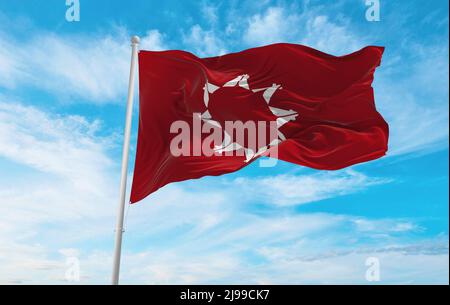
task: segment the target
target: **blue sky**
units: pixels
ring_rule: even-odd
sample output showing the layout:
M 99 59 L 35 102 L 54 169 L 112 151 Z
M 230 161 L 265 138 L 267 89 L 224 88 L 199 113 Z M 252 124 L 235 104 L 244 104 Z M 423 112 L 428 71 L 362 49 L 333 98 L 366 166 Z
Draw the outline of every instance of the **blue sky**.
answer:
M 124 241 L 122 283 L 178 284 L 191 283 L 355 283 L 366 284 L 366 259 L 373 256 L 380 261 L 381 283 L 448 283 L 449 151 L 449 65 L 448 1 L 380 1 L 380 22 L 368 22 L 365 18 L 366 6 L 364 0 L 318 1 L 131 1 L 81 0 L 81 21 L 69 23 L 65 18 L 65 0 L 0 1 L 0 283 L 66 283 L 68 258 L 75 257 L 80 261 L 81 283 L 108 283 L 111 274 L 114 223 L 117 204 L 121 146 L 130 53 L 129 38 L 133 33 L 141 36 L 143 50 L 184 49 L 206 57 L 277 42 L 302 43 L 336 55 L 342 55 L 372 44 L 386 46 L 383 62 L 375 74 L 376 105 L 391 126 L 389 153 L 385 158 L 336 172 L 317 171 L 281 162 L 274 168 L 259 168 L 256 163 L 234 174 L 169 185 L 127 211 Z M 135 152 L 138 107 L 135 102 L 131 155 Z

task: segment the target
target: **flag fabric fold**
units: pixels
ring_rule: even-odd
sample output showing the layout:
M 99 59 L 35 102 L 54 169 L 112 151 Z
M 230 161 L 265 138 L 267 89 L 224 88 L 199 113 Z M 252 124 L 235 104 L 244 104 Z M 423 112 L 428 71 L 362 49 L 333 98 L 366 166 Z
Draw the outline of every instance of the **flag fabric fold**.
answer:
M 369 46 L 349 55 L 337 57 L 300 45 L 282 43 L 247 50 L 217 57 L 201 58 L 185 51 L 140 51 L 139 56 L 139 81 L 140 99 L 138 139 L 133 182 L 130 202 L 135 203 L 168 183 L 233 172 L 266 155 L 274 157 L 271 153 L 276 149 L 275 158 L 285 161 L 317 169 L 335 170 L 381 157 L 388 151 L 388 125 L 376 109 L 372 84 L 375 70 L 380 64 L 384 48 Z M 239 140 L 226 127 L 228 122 L 255 122 L 258 140 L 247 128 Z M 189 128 L 187 143 L 183 149 L 179 147 L 180 131 L 183 126 Z M 213 142 L 208 131 L 220 130 L 221 138 Z

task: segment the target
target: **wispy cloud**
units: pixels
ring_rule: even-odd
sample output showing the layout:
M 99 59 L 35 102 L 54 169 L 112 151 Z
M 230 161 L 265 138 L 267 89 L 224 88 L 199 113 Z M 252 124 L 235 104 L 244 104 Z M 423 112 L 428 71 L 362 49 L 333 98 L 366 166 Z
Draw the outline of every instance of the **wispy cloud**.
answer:
M 448 265 L 448 243 L 445 238 L 415 243 L 406 243 L 401 241 L 417 233 L 417 227 L 410 222 L 391 219 L 374 220 L 343 215 L 317 214 L 290 215 L 274 214 L 253 214 L 243 209 L 244 202 L 237 203 L 219 195 L 220 201 L 216 191 L 202 191 L 204 197 L 212 199 L 208 202 L 192 197 L 192 191 L 178 186 L 173 186 L 163 190 L 163 194 L 131 208 L 126 245 L 138 245 L 145 241 L 148 246 L 138 251 L 124 251 L 123 283 L 173 284 L 224 283 L 263 283 L 281 284 L 316 283 L 365 283 L 366 261 L 367 257 L 376 257 L 381 261 L 382 283 L 445 283 L 448 279 L 448 272 L 442 267 Z M 87 254 L 82 260 L 93 279 L 97 269 Z M 204 223 L 208 223 L 211 218 L 216 219 L 204 230 Z M 108 254 L 102 253 L 106 263 Z
M 25 68 L 22 63 L 20 57 L 16 52 L 16 46 L 9 41 L 10 40 L 2 36 L 0 31 L 0 44 L 3 46 L 0 49 L 0 86 L 2 87 L 11 88 L 15 87 L 18 81 L 20 80 L 19 77 L 23 75 Z
M 88 122 L 84 117 L 74 115 L 62 116 L 52 116 L 33 107 L 9 102 L 0 102 L 0 156 L 13 160 L 41 171 L 51 173 L 70 180 L 75 185 L 88 189 L 93 187 L 89 180 L 94 180 L 98 186 L 104 184 L 100 171 L 110 166 L 113 162 L 105 156 L 104 151 L 112 144 L 106 139 L 99 138 L 95 136 L 100 124 L 99 121 Z
M 219 14 L 218 13 L 219 7 L 207 2 L 208 1 L 203 1 L 201 5 L 201 9 L 202 13 L 203 16 L 210 25 L 214 25 L 218 22 L 219 18 Z
M 380 111 L 386 118 L 390 126 L 390 154 L 395 155 L 430 152 L 448 147 L 449 128 L 448 87 L 449 83 L 448 72 L 448 49 L 438 44 L 424 47 L 415 46 L 413 50 L 413 64 L 408 65 L 402 60 L 395 60 L 393 64 L 389 62 L 393 58 L 386 57 L 387 68 L 376 75 L 375 92 L 378 107 Z
M 314 246 L 313 241 L 300 241 L 290 248 L 282 245 L 275 247 L 257 247 L 247 252 L 225 247 L 212 255 L 208 252 L 197 251 L 194 256 L 185 248 L 177 247 L 170 251 L 161 251 L 157 249 L 133 253 L 129 252 L 125 253 L 123 258 L 122 283 L 173 284 L 201 284 L 205 283 L 222 284 L 230 283 L 243 284 L 370 284 L 365 278 L 367 268 L 366 261 L 370 256 L 379 259 L 381 270 L 381 284 L 401 283 L 406 284 L 448 284 L 448 245 L 443 244 L 439 246 L 440 241 L 435 241 L 436 245 L 430 246 L 419 244 L 409 247 L 387 248 L 373 248 L 362 251 L 330 252 L 322 256 L 300 256 L 301 249 Z M 104 252 L 98 252 L 92 255 L 85 255 L 81 260 L 86 276 L 85 282 L 93 282 L 107 272 L 110 267 L 111 262 L 109 254 Z M 258 258 L 258 264 L 251 264 L 251 258 Z M 180 256 L 179 251 L 185 251 L 185 256 Z
M 118 29 L 116 35 L 96 36 L 63 36 L 50 33 L 34 33 L 28 41 L 19 42 L 0 32 L 0 44 L 7 46 L 0 51 L 0 85 L 11 88 L 20 85 L 28 85 L 49 91 L 58 96 L 63 100 L 70 101 L 74 99 L 84 103 L 103 103 L 108 102 L 117 103 L 126 93 L 129 70 L 130 47 L 129 36 L 124 29 Z M 150 30 L 142 39 L 142 48 L 154 50 L 160 50 L 165 48 L 162 34 L 155 30 Z
M 279 42 L 287 42 L 304 44 L 322 51 L 337 55 L 341 55 L 355 51 L 364 46 L 364 39 L 354 31 L 343 18 L 339 22 L 330 20 L 328 16 L 314 9 L 306 9 L 301 13 L 298 9 L 286 6 L 273 6 L 268 8 L 262 13 L 258 13 L 247 18 L 247 25 L 244 31 L 244 42 L 248 45 L 262 45 Z
M 390 182 L 390 179 L 376 178 L 372 178 L 358 172 L 351 170 L 343 170 L 345 171 L 320 173 L 309 175 L 283 175 L 261 178 L 237 178 L 233 184 L 234 188 L 239 187 L 241 196 L 248 194 L 256 199 L 263 200 L 279 206 L 289 206 L 303 204 L 322 200 L 361 191 L 371 186 Z M 259 189 L 258 194 L 253 192 L 254 189 Z
M 146 240 L 149 246 L 138 252 L 129 251 L 126 255 L 124 278 L 125 282 L 168 283 L 247 283 L 273 283 L 277 284 L 312 283 L 365 283 L 366 259 L 373 256 L 381 260 L 383 283 L 406 282 L 428 283 L 433 282 L 445 283 L 448 279 L 448 272 L 441 268 L 448 264 L 448 239 L 444 236 L 439 239 L 420 242 L 404 242 L 421 233 L 421 227 L 410 220 L 392 219 L 371 219 L 346 215 L 336 215 L 320 213 L 304 214 L 295 214 L 274 210 L 269 213 L 254 213 L 246 207 L 251 202 L 263 199 L 258 198 L 250 199 L 236 183 L 229 189 L 220 186 L 216 189 L 207 191 L 202 188 L 194 189 L 189 186 L 171 185 L 138 205 L 132 206 L 128 226 L 128 245 L 136 245 Z M 253 194 L 262 189 L 256 180 L 257 188 L 247 191 Z M 157 246 L 160 239 L 166 240 L 163 246 Z M 231 200 L 237 193 L 240 200 Z M 271 202 L 274 198 L 269 196 L 265 202 Z M 422 260 L 424 264 L 415 264 Z M 183 253 L 182 258 L 176 253 Z
M 224 42 L 220 38 L 218 34 L 213 30 L 205 30 L 198 24 L 191 27 L 188 33 L 183 34 L 183 41 L 185 45 L 199 56 L 215 56 L 222 55 L 227 53 Z
M 115 168 L 107 152 L 115 138 L 96 136 L 99 125 L 98 121 L 88 121 L 83 117 L 78 116 L 50 114 L 31 106 L 26 106 L 8 101 L 0 101 L 0 163 L 1 167 L 0 208 L 0 254 L 1 260 L 0 269 L 0 281 L 9 281 L 34 278 L 40 275 L 53 276 L 51 270 L 64 268 L 64 261 L 49 258 L 59 256 L 55 247 L 62 247 L 66 243 L 71 244 L 87 238 L 93 234 L 100 238 L 110 231 L 102 225 L 107 222 L 112 227 L 114 215 L 112 209 L 115 201 L 110 187 L 117 181 L 112 174 Z M 12 163 L 17 170 L 11 172 L 6 171 Z
M 261 45 L 279 42 L 283 42 L 287 40 L 295 39 L 298 34 L 298 30 L 301 16 L 295 13 L 289 14 L 286 9 L 279 7 L 270 7 L 262 14 L 256 14 L 250 17 L 247 28 L 245 30 L 244 39 L 246 43 L 254 45 Z
M 334 264 L 339 258 L 326 259 L 320 263 L 292 258 L 325 255 L 339 244 L 347 251 L 355 247 L 360 248 L 378 241 L 391 241 L 393 245 L 398 245 L 398 237 L 419 232 L 416 223 L 403 220 L 373 220 L 355 216 L 323 214 L 285 214 L 282 209 L 269 214 L 252 212 L 245 207 L 252 203 L 274 204 L 281 208 L 292 203 L 300 204 L 359 191 L 371 185 L 388 182 L 379 178 L 374 179 L 353 171 L 345 171 L 340 173 L 277 176 L 272 178 L 256 177 L 248 184 L 244 178 L 232 180 L 217 178 L 217 187 L 205 191 L 203 185 L 210 185 L 207 179 L 168 186 L 138 205 L 130 207 L 127 226 L 123 273 L 125 282 L 168 283 L 265 282 L 286 283 L 331 281 L 335 273 L 322 273 L 323 267 Z M 76 255 L 81 261 L 82 282 L 105 283 L 109 277 L 111 256 L 105 241 L 111 242 L 116 199 L 114 174 L 116 170 L 110 160 L 108 149 L 111 138 L 98 136 L 97 131 L 101 123 L 83 118 L 46 113 L 34 107 L 2 102 L 0 107 L 1 129 L 0 153 L 3 158 L 21 164 L 34 183 L 13 175 L 0 187 L 1 256 L 0 279 L 3 283 L 64 282 L 66 256 Z M 341 263 L 353 270 L 351 281 L 363 281 L 363 261 L 357 264 L 351 258 L 352 250 Z M 288 276 L 297 269 L 317 274 L 310 279 L 307 273 L 298 277 Z M 245 270 L 245 277 L 236 278 L 237 270 Z M 421 253 L 430 261 L 441 258 Z M 257 191 L 265 190 L 257 197 L 251 196 Z M 99 246 L 83 247 L 94 242 Z M 233 199 L 238 191 L 240 200 Z M 317 239 L 313 236 L 327 236 L 323 239 Z M 289 186 L 298 185 L 298 191 Z M 249 256 L 259 258 L 250 261 Z
M 362 37 L 357 33 L 343 20 L 340 24 L 331 21 L 327 15 L 320 15 L 314 16 L 308 16 L 305 28 L 305 32 L 301 37 L 300 43 L 334 55 L 344 55 L 355 51 L 365 46 L 367 44 Z

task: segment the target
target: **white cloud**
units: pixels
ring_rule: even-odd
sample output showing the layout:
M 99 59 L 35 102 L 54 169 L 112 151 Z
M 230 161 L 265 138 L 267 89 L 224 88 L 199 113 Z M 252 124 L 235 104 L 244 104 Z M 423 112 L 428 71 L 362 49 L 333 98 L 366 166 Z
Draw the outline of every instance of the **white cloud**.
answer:
M 83 117 L 70 115 L 66 116 L 51 116 L 33 107 L 12 103 L 0 102 L 0 156 L 7 158 L 45 172 L 56 174 L 71 181 L 76 186 L 88 189 L 95 188 L 89 180 L 97 181 L 97 185 L 103 185 L 103 178 L 101 170 L 111 166 L 111 160 L 104 155 L 105 148 L 112 144 L 106 140 L 95 136 L 99 125 L 98 121 L 88 122 Z
M 409 93 L 407 88 L 386 85 L 384 94 L 380 94 L 379 102 L 381 111 L 390 125 L 390 134 L 389 155 L 397 155 L 413 153 L 413 152 L 420 153 L 433 151 L 448 147 L 448 137 L 449 133 L 448 124 L 448 110 L 445 105 L 435 106 L 421 106 L 414 97 Z
M 94 238 L 101 238 L 108 235 L 112 231 L 114 215 L 112 208 L 116 204 L 115 192 L 111 185 L 118 185 L 112 175 L 115 169 L 107 153 L 111 146 L 112 138 L 96 136 L 99 125 L 97 121 L 90 122 L 82 117 L 68 115 L 64 116 L 45 113 L 36 108 L 15 103 L 0 101 L 0 166 L 1 170 L 0 205 L 0 282 L 9 283 L 43 279 L 56 281 L 55 274 L 63 279 L 65 264 L 63 255 L 66 251 L 58 252 L 58 249 L 69 249 L 71 245 Z M 9 166 L 14 166 L 15 171 L 8 171 Z
M 317 49 L 321 51 L 335 55 L 344 55 L 355 51 L 365 46 L 365 45 L 361 38 L 355 33 L 350 31 L 348 26 L 344 24 L 342 25 L 331 22 L 327 16 L 323 15 L 316 16 L 310 16 L 306 22 L 305 33 L 300 40 L 300 43 Z
M 263 45 L 280 42 L 287 42 L 304 44 L 324 52 L 330 53 L 334 55 L 343 55 L 357 50 L 364 46 L 363 40 L 342 21 L 339 24 L 330 20 L 328 16 L 319 14 L 313 10 L 308 10 L 303 13 L 297 13 L 298 9 L 291 9 L 288 7 L 279 6 L 269 7 L 263 14 L 256 14 L 248 18 L 247 22 L 247 26 L 244 32 L 244 42 L 252 46 Z
M 5 46 L 0 53 L 0 86 L 13 87 L 25 84 L 47 90 L 57 95 L 64 100 L 79 99 L 83 102 L 92 103 L 100 103 L 111 102 L 115 103 L 126 94 L 131 53 L 129 37 L 122 29 L 116 35 L 80 37 L 72 36 L 63 36 L 45 33 L 33 35 L 28 41 L 20 43 L 0 33 L 0 45 Z M 142 47 L 151 50 L 160 50 L 165 48 L 162 36 L 157 30 L 151 30 L 142 39 Z
M 277 284 L 286 282 L 300 284 L 373 284 L 373 282 L 368 282 L 365 277 L 367 271 L 366 260 L 370 257 L 376 257 L 380 262 L 380 269 L 381 273 L 380 284 L 409 284 L 413 283 L 418 284 L 444 284 L 448 283 L 448 272 L 444 270 L 448 265 L 448 254 L 443 253 L 436 255 L 406 254 L 399 250 L 398 252 L 380 253 L 375 250 L 364 253 L 350 253 L 343 255 L 333 255 L 315 260 L 305 259 L 298 259 L 288 260 L 283 257 L 273 260 L 272 268 L 267 276 L 267 283 Z M 421 268 L 417 265 L 427 266 L 427 268 Z M 289 272 L 289 270 L 295 270 L 296 272 Z
M 217 23 L 219 18 L 218 15 L 218 7 L 210 4 L 205 1 L 204 1 L 201 6 L 201 10 L 204 17 L 208 22 L 208 23 L 213 25 Z
M 383 63 L 380 73 L 376 75 L 375 92 L 378 109 L 385 117 L 390 126 L 390 155 L 397 155 L 414 153 L 424 153 L 448 147 L 449 127 L 448 80 L 448 50 L 438 45 L 424 47 L 415 45 L 413 54 L 414 65 L 404 66 L 401 61 L 390 64 L 388 60 L 386 70 L 383 70 Z M 399 72 L 406 75 L 399 76 Z
M 436 251 L 432 253 L 422 246 L 406 245 L 410 251 L 406 254 L 399 237 L 416 233 L 417 227 L 413 222 L 386 219 L 374 220 L 354 216 L 322 214 L 288 214 L 275 210 L 268 214 L 252 213 L 245 207 L 251 202 L 250 195 L 264 182 L 255 181 L 255 188 L 242 188 L 240 183 L 224 180 L 214 189 L 207 190 L 203 186 L 211 184 L 204 180 L 193 183 L 170 185 L 130 209 L 126 222 L 122 275 L 123 283 L 181 284 L 210 283 L 364 283 L 365 258 L 375 255 L 387 263 L 382 272 L 385 279 L 394 282 L 411 280 L 437 282 L 445 281 L 445 248 L 436 247 L 434 242 L 428 247 L 435 247 Z M 103 196 L 80 190 L 65 179 L 54 180 L 46 174 L 39 177 L 41 182 L 31 187 L 25 182 L 17 184 L 14 188 L 1 189 L 0 222 L 0 253 L 2 260 L 0 267 L 0 282 L 5 283 L 64 283 L 67 256 L 79 257 L 82 278 L 80 283 L 108 283 L 111 270 L 111 249 L 100 245 L 111 241 L 116 201 L 113 182 L 103 190 Z M 348 174 L 335 178 L 351 188 L 354 184 Z M 382 245 L 391 244 L 391 248 L 377 248 L 373 243 Z M 318 180 L 307 185 L 317 189 Z M 391 259 L 399 261 L 400 265 L 390 265 Z M 331 177 L 326 177 L 327 185 L 333 185 Z M 232 199 L 238 191 L 241 200 Z M 88 174 L 100 169 L 92 168 Z M 426 263 L 417 265 L 419 259 Z M 337 195 L 344 188 L 338 188 Z M 266 201 L 274 199 L 269 195 Z M 106 180 L 108 174 L 103 171 Z
M 296 197 L 288 196 L 277 204 L 284 204 L 288 201 L 305 202 L 356 191 L 367 185 L 378 181 L 354 172 L 344 172 L 340 174 L 325 174 L 321 176 L 290 176 L 276 177 L 269 183 L 268 178 L 254 179 L 254 188 L 247 187 L 242 180 L 215 179 L 220 182 L 215 189 L 205 190 L 204 185 L 212 185 L 205 180 L 168 186 L 139 204 L 131 207 L 127 220 L 124 248 L 123 277 L 125 283 L 222 283 L 226 282 L 253 283 L 264 281 L 276 283 L 295 283 L 301 281 L 319 282 L 333 279 L 334 273 L 323 273 L 323 267 L 335 263 L 327 260 L 321 264 L 310 262 L 287 264 L 287 257 L 312 257 L 323 255 L 348 238 L 377 240 L 381 234 L 385 236 L 415 232 L 415 226 L 407 221 L 383 221 L 382 230 L 368 219 L 326 214 L 284 215 L 282 211 L 266 215 L 250 213 L 245 207 L 254 200 L 250 195 L 263 186 L 266 190 L 264 202 L 276 200 L 273 196 L 287 183 L 306 183 L 309 189 L 315 189 L 307 195 L 297 191 Z M 0 153 L 5 158 L 34 169 L 27 174 L 30 180 L 11 175 L 0 189 L 0 256 L 0 282 L 5 283 L 64 283 L 67 256 L 75 256 L 81 260 L 81 283 L 108 283 L 110 274 L 111 254 L 103 244 L 112 242 L 116 202 L 116 183 L 107 150 L 110 139 L 96 135 L 99 124 L 82 118 L 45 113 L 36 108 L 2 102 L 0 109 L 1 129 L 15 135 L 13 139 L 2 133 L 0 144 Z M 353 260 L 345 260 L 338 269 L 355 268 L 352 280 L 358 281 L 360 269 L 352 266 Z M 289 276 L 295 269 L 299 272 L 302 267 L 302 277 Z M 258 257 L 263 263 L 250 260 L 247 255 Z M 278 258 L 266 255 L 269 248 L 271 253 L 278 253 Z M 242 200 L 232 199 L 237 190 Z M 317 187 L 324 182 L 328 189 Z M 314 236 L 327 237 L 318 240 Z M 395 235 L 389 239 L 395 241 Z
M 399 237 L 415 233 L 415 228 L 406 228 L 406 222 L 400 223 L 401 231 L 397 230 L 396 220 L 374 220 L 325 214 L 285 215 L 259 215 L 247 213 L 230 201 L 231 207 L 220 203 L 225 210 L 223 218 L 214 226 L 198 234 L 202 219 L 218 208 L 212 200 L 212 207 L 202 200 L 191 201 L 192 192 L 177 187 L 169 187 L 161 197 L 131 208 L 125 244 L 139 244 L 146 241 L 148 246 L 139 251 L 124 250 L 122 277 L 123 283 L 172 284 L 198 284 L 202 283 L 221 284 L 227 283 L 246 284 L 353 283 L 365 284 L 366 261 L 367 257 L 376 257 L 381 261 L 382 283 L 445 283 L 448 279 L 448 241 L 438 239 L 427 242 L 401 244 Z M 110 266 L 109 252 L 100 254 L 103 258 L 99 260 L 97 252 L 95 259 L 86 254 L 80 261 L 94 283 Z M 180 202 L 170 195 L 174 190 L 185 196 L 187 200 Z M 353 224 L 364 221 L 364 229 Z M 205 196 L 215 193 L 203 192 Z
M 404 221 L 398 220 L 394 221 L 388 220 L 383 220 L 379 221 L 373 220 L 368 221 L 367 219 L 361 218 L 356 218 L 352 221 L 355 226 L 355 229 L 360 232 L 370 232 L 374 234 L 378 234 L 380 236 L 384 236 L 389 233 L 397 233 L 415 231 L 422 231 L 423 229 L 415 224 L 409 221 Z
M 145 50 L 156 51 L 160 51 L 166 49 L 167 47 L 164 41 L 164 36 L 157 30 L 149 30 L 144 37 L 141 38 L 140 47 L 140 49 Z
M 192 52 L 199 56 L 218 56 L 227 53 L 224 42 L 220 39 L 219 34 L 212 30 L 204 30 L 199 24 L 192 26 L 188 33 L 183 34 L 183 41 L 185 45 L 192 49 Z
M 0 45 L 2 46 L 0 49 L 0 86 L 4 87 L 9 88 L 15 87 L 17 81 L 18 76 L 23 74 L 22 72 L 24 68 L 18 55 L 17 54 L 15 49 L 17 46 L 13 45 L 6 39 L 2 39 L 0 34 Z
M 420 227 L 411 221 L 394 219 L 372 219 L 342 215 L 320 214 L 285 214 L 283 206 L 310 202 L 359 191 L 370 185 L 388 182 L 384 179 L 374 179 L 353 171 L 311 175 L 286 175 L 267 178 L 253 178 L 250 184 L 243 178 L 231 180 L 215 177 L 216 187 L 205 190 L 205 185 L 213 185 L 207 178 L 200 181 L 169 185 L 137 205 L 131 206 L 127 217 L 122 275 L 125 283 L 287 283 L 364 282 L 364 259 L 368 256 L 376 255 L 386 261 L 384 272 L 387 282 L 420 281 L 445 282 L 444 259 L 448 257 L 448 248 L 437 247 L 434 241 L 426 248 L 402 242 L 402 238 L 420 233 Z M 111 138 L 97 136 L 99 122 L 89 122 L 85 118 L 44 113 L 37 108 L 2 102 L 0 106 L 1 129 L 0 152 L 2 164 L 12 161 L 24 167 L 26 174 L 3 176 L 0 191 L 0 282 L 5 283 L 65 283 L 66 257 L 73 256 L 80 258 L 81 270 L 81 283 L 108 283 L 110 274 L 111 258 L 110 246 L 104 246 L 105 242 L 112 243 L 116 203 L 116 170 L 108 156 Z M 271 213 L 252 213 L 246 207 L 253 203 L 275 204 L 281 210 L 273 209 Z M 401 262 L 401 267 L 390 265 L 391 260 Z M 260 197 L 254 198 L 255 190 L 261 192 Z M 428 264 L 415 264 L 419 258 Z M 240 200 L 234 199 L 237 192 Z
M 391 181 L 389 179 L 373 178 L 365 176 L 365 175 L 352 170 L 346 170 L 335 172 L 326 172 L 310 175 L 280 175 L 257 179 L 253 178 L 237 178 L 232 188 L 240 187 L 238 188 L 247 192 L 251 189 L 259 189 L 258 193 L 249 192 L 252 196 L 279 206 L 287 206 L 303 204 L 357 192 L 373 185 L 386 183 Z
M 257 247 L 249 253 L 241 252 L 237 249 L 222 248 L 213 253 L 200 251 L 193 253 L 187 252 L 181 257 L 177 251 L 186 251 L 186 248 L 174 247 L 172 251 L 166 252 L 157 249 L 135 253 L 125 253 L 122 274 L 122 283 L 129 284 L 202 284 L 206 283 L 221 284 L 374 284 L 366 281 L 365 275 L 367 270 L 366 261 L 369 257 L 374 257 L 380 260 L 381 274 L 380 284 L 448 284 L 448 246 L 443 245 L 437 251 L 431 246 L 431 253 L 428 246 L 419 244 L 413 250 L 407 247 L 389 248 L 374 248 L 361 251 L 350 251 L 343 253 L 330 252 L 329 255 L 303 257 L 299 255 L 300 248 L 315 246 L 312 241 L 296 243 L 294 247 Z M 109 271 L 111 261 L 108 253 L 101 252 L 83 257 L 81 262 L 88 274 L 84 283 L 95 283 L 97 278 L 101 278 L 105 272 Z M 250 264 L 245 255 L 252 256 L 258 256 L 259 264 Z
M 249 19 L 247 29 L 245 30 L 244 39 L 246 43 L 256 45 L 262 45 L 294 39 L 298 32 L 297 28 L 299 27 L 301 16 L 295 13 L 289 14 L 283 7 L 271 7 L 266 10 L 264 14 L 256 14 Z

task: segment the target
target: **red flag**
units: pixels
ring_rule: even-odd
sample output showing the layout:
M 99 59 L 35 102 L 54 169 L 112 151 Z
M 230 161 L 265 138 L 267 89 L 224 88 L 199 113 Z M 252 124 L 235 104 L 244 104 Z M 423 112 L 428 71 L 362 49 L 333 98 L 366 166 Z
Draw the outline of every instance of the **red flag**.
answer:
M 346 56 L 336 57 L 304 46 L 291 44 L 275 44 L 221 56 L 203 59 L 182 51 L 169 51 L 159 52 L 141 51 L 139 56 L 140 107 L 138 139 L 131 202 L 135 203 L 168 183 L 212 175 L 220 175 L 236 171 L 264 155 L 293 163 L 318 169 L 334 170 L 381 157 L 387 152 L 388 126 L 375 107 L 372 85 L 375 68 L 379 66 L 384 48 L 380 47 L 368 47 Z M 245 129 L 239 136 L 237 127 Z M 236 129 L 228 128 L 234 121 Z

